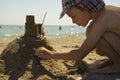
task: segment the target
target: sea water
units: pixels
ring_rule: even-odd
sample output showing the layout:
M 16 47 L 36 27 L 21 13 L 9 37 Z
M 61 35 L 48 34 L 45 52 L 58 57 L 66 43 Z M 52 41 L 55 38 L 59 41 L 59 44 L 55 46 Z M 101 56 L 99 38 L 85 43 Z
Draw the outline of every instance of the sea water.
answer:
M 85 28 L 81 27 L 82 26 L 68 25 L 61 25 L 63 26 L 59 25 L 43 25 L 43 29 L 45 34 L 45 36 L 85 36 Z M 25 25 L 1 25 L 0 28 L 0 39 L 13 39 L 19 36 L 24 35 L 25 31 Z

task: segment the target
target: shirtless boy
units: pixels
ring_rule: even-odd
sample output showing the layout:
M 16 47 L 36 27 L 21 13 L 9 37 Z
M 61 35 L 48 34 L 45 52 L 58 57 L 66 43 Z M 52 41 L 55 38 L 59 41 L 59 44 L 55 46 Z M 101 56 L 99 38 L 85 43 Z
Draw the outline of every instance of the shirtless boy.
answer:
M 71 18 L 73 23 L 78 25 L 81 26 L 85 26 L 90 22 L 88 21 L 92 20 L 88 27 L 87 26 L 86 34 L 87 36 L 81 47 L 78 49 L 72 50 L 68 52 L 60 52 L 50 51 L 43 47 L 42 48 L 38 48 L 35 53 L 36 56 L 47 59 L 57 59 L 74 60 L 81 60 L 86 56 L 90 53 L 89 52 L 96 48 L 96 53 L 100 54 L 101 55 L 107 56 L 114 64 L 113 65 L 108 67 L 109 68 L 104 68 L 98 71 L 99 72 L 108 73 L 115 72 L 120 72 L 120 51 L 120 14 L 120 7 L 111 6 L 105 5 L 104 1 L 102 0 L 62 0 L 63 11 L 62 12 L 60 18 L 61 18 L 66 14 Z

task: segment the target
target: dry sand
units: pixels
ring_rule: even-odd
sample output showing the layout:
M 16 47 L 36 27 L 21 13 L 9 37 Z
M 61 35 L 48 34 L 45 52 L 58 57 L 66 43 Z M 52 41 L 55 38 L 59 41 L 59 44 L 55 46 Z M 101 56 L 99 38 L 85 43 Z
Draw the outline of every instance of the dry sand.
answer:
M 69 51 L 76 48 L 80 47 L 83 42 L 85 38 L 86 37 L 78 36 L 65 36 L 67 37 L 59 36 L 52 36 L 50 37 L 46 37 L 49 42 L 50 45 L 57 51 Z M 85 57 L 84 60 L 89 66 L 87 66 L 91 69 L 92 69 L 96 68 L 97 64 L 98 66 L 100 62 L 101 64 L 101 60 L 106 59 L 106 57 L 100 56 L 95 53 L 95 51 L 91 51 L 93 52 L 90 52 L 90 54 L 87 54 L 89 55 Z M 0 54 L 2 52 L 5 47 L 6 47 L 8 43 L 12 41 L 13 40 L 0 40 Z M 20 79 L 21 80 L 26 80 L 28 79 L 24 77 L 26 77 L 30 76 L 30 75 L 29 71 L 28 73 L 26 72 L 25 76 Z M 81 79 L 80 75 L 75 75 L 71 77 L 74 77 L 75 80 L 81 80 Z M 60 65 L 59 68 L 61 66 L 62 67 L 64 66 Z
M 76 48 L 79 48 L 82 44 L 85 39 L 85 37 L 81 36 L 71 36 L 61 37 L 57 36 L 59 37 L 47 37 L 48 42 L 49 40 L 50 45 L 54 47 L 56 49 L 54 50 L 61 51 L 68 51 L 72 50 Z M 88 64 L 91 64 L 95 62 L 96 61 L 106 59 L 106 57 L 98 55 L 97 55 L 95 51 L 94 50 L 90 52 L 84 59 Z

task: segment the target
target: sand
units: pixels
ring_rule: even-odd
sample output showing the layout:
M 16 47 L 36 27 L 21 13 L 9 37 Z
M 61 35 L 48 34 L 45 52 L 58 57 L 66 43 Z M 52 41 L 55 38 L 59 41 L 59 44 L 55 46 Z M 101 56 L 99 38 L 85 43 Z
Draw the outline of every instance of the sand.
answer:
M 50 45 L 54 47 L 56 51 L 64 51 L 62 52 L 67 51 L 68 51 L 72 50 L 76 48 L 79 48 L 81 46 L 85 39 L 85 37 L 81 36 L 71 36 L 61 37 L 57 36 L 59 37 L 47 37 L 48 41 L 49 41 Z M 100 60 L 107 59 L 107 57 L 98 55 L 96 54 L 95 50 L 91 51 L 84 59 L 88 64 L 91 64 L 95 62 L 96 61 Z
M 68 51 L 72 50 L 76 48 L 79 48 L 82 44 L 85 38 L 86 37 L 80 36 L 49 36 L 51 37 L 46 37 L 50 45 L 57 51 Z M 99 67 L 99 63 L 100 64 L 102 60 L 107 59 L 107 57 L 97 55 L 95 52 L 96 51 L 92 51 L 83 59 L 88 65 L 89 69 L 93 69 L 97 67 L 98 65 Z M 8 43 L 12 41 L 14 39 L 11 39 L 7 40 L 0 40 L 0 54 L 8 44 Z M 26 72 L 26 74 L 21 78 L 18 80 L 27 80 L 28 77 L 32 75 L 28 72 Z M 81 75 L 72 75 L 72 77 L 76 80 L 81 80 Z M 63 66 L 65 65 L 61 65 L 60 64 L 61 68 L 60 68 L 58 69 L 62 69 Z M 6 77 L 6 80 L 7 80 L 8 77 Z M 58 66 L 59 64 L 57 62 Z M 45 76 L 46 75 L 42 76 L 45 77 Z M 53 70 L 55 69 L 54 67 Z M 54 66 L 53 64 L 52 66 Z

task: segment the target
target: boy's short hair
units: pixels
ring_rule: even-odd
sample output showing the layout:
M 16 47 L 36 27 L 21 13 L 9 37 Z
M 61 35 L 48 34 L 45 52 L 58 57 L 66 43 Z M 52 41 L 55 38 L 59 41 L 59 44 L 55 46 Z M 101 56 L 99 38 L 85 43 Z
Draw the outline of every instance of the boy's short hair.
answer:
M 104 8 L 105 4 L 103 0 L 62 0 L 62 5 L 63 11 L 61 13 L 60 18 L 62 18 L 70 8 L 74 6 L 75 7 L 80 9 L 81 10 L 85 10 L 89 12 L 99 11 L 100 10 Z

